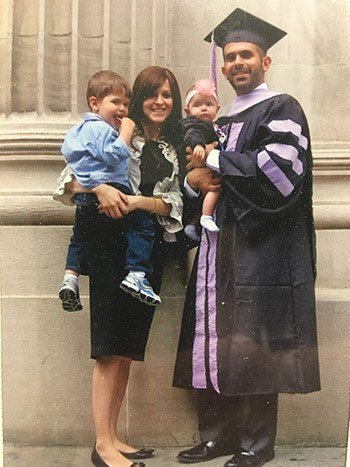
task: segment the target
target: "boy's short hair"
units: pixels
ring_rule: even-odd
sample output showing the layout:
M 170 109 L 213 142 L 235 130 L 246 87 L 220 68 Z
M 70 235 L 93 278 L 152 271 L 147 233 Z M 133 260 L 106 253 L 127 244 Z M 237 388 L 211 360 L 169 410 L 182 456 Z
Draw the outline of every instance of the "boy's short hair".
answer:
M 89 98 L 93 96 L 100 100 L 107 96 L 107 95 L 117 93 L 124 90 L 126 96 L 130 99 L 132 94 L 131 89 L 127 81 L 122 77 L 116 73 L 110 70 L 102 70 L 93 74 L 88 81 L 87 90 L 86 96 L 88 104 L 90 108 Z

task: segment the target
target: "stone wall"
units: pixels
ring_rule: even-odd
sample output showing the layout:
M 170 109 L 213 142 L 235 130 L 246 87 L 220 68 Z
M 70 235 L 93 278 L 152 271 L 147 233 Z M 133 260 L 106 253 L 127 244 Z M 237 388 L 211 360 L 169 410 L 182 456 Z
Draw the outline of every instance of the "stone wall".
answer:
M 290 34 L 271 50 L 273 65 L 268 75 L 270 88 L 293 94 L 303 105 L 309 120 L 314 142 L 315 175 L 314 202 L 318 242 L 317 310 L 318 314 L 322 392 L 303 396 L 281 396 L 278 442 L 337 445 L 345 443 L 349 400 L 350 258 L 348 251 L 350 240 L 350 95 L 348 89 L 350 78 L 350 3 L 346 0 L 294 0 L 293 6 L 284 0 L 256 1 L 138 0 L 4 0 L 0 4 L 0 289 L 3 419 L 5 441 L 35 444 L 89 444 L 93 439 L 90 409 L 90 381 L 92 364 L 89 360 L 88 286 L 86 280 L 81 281 L 85 311 L 74 314 L 63 313 L 57 298 L 74 211 L 51 200 L 51 193 L 63 164 L 59 149 L 64 134 L 85 109 L 85 87 L 88 76 L 99 68 L 113 68 L 133 81 L 139 70 L 152 63 L 170 67 L 178 78 L 183 92 L 196 79 L 208 75 L 209 46 L 201 39 L 235 7 L 239 6 L 287 30 Z M 190 444 L 196 437 L 195 401 L 190 393 L 170 387 L 185 289 L 177 266 L 169 263 L 162 292 L 163 303 L 157 311 L 149 342 L 146 362 L 134 364 L 123 413 L 122 432 L 134 442 L 168 445 Z M 223 110 L 233 91 L 220 76 L 219 92 Z

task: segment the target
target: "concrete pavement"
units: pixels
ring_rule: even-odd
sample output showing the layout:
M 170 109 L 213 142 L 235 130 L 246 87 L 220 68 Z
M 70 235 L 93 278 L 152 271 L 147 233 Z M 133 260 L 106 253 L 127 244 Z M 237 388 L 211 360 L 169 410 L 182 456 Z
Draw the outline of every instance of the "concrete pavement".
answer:
M 92 466 L 90 459 L 91 447 L 34 447 L 5 444 L 4 449 L 4 467 L 87 467 Z M 303 448 L 286 446 L 276 448 L 276 459 L 267 464 L 270 467 L 344 467 L 345 463 L 345 448 L 323 448 L 319 447 L 313 448 Z M 148 467 L 178 467 L 187 465 L 178 463 L 176 459 L 176 455 L 181 448 L 157 448 L 155 457 L 146 461 Z M 207 467 L 222 467 L 225 461 L 230 457 L 226 456 L 199 465 Z

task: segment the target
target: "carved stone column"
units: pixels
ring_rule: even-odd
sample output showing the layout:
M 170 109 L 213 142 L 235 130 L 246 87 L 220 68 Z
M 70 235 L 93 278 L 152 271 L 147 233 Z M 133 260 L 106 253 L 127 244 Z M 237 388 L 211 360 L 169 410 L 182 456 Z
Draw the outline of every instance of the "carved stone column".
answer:
M 51 201 L 51 195 L 58 174 L 63 166 L 63 159 L 59 153 L 62 140 L 67 131 L 87 109 L 85 94 L 88 77 L 97 70 L 111 68 L 124 76 L 131 82 L 139 70 L 150 64 L 165 64 L 168 36 L 168 1 L 151 0 L 4 0 L 0 5 L 0 157 L 1 178 L 5 181 L 0 188 L 3 195 L 0 199 L 0 208 L 2 215 L 2 224 L 68 223 L 72 221 L 72 211 Z M 26 166 L 26 174 L 31 173 L 30 185 L 22 170 L 17 170 L 19 166 Z M 12 194 L 23 195 L 23 199 L 8 198 Z M 29 209 L 19 209 L 22 204 Z

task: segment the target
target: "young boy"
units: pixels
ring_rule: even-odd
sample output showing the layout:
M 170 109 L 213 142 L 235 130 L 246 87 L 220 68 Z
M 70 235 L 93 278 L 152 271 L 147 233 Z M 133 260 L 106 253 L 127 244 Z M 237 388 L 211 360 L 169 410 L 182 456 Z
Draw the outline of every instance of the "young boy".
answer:
M 180 121 L 185 146 L 189 146 L 193 151 L 193 157 L 202 158 L 205 156 L 205 145 L 217 141 L 221 144 L 225 141 L 225 136 L 220 130 L 217 125 L 213 123 L 220 107 L 214 83 L 206 79 L 202 79 L 197 81 L 194 85 L 190 87 L 186 94 L 184 109 L 187 117 Z M 214 220 L 214 214 L 219 195 L 219 192 L 208 192 L 204 198 L 200 223 L 202 227 L 212 232 L 218 232 L 219 229 Z M 196 228 L 196 217 L 194 217 L 184 229 L 186 234 L 193 240 L 199 240 Z
M 63 144 L 61 152 L 78 182 L 86 189 L 91 189 L 103 183 L 111 185 L 127 195 L 132 194 L 128 176 L 129 147 L 135 126 L 131 119 L 127 118 L 131 94 L 131 90 L 125 79 L 110 70 L 103 70 L 94 74 L 89 80 L 87 90 L 87 101 L 91 111 L 84 114 L 82 123 L 75 126 L 68 132 Z M 120 285 L 121 288 L 143 302 L 153 306 L 161 302 L 160 297 L 154 292 L 145 275 L 152 270 L 150 259 L 155 234 L 153 222 L 148 214 L 142 211 L 135 211 L 127 215 L 127 228 L 126 237 L 128 241 L 126 256 L 126 268 L 130 272 Z M 64 280 L 59 292 L 63 308 L 68 311 L 78 311 L 82 309 L 79 293 L 78 280 L 79 274 L 83 272 L 82 266 L 86 248 L 83 228 L 75 223 L 68 251 Z M 92 193 L 79 193 L 74 196 L 74 201 L 77 206 L 89 204 L 98 206 L 97 196 Z

